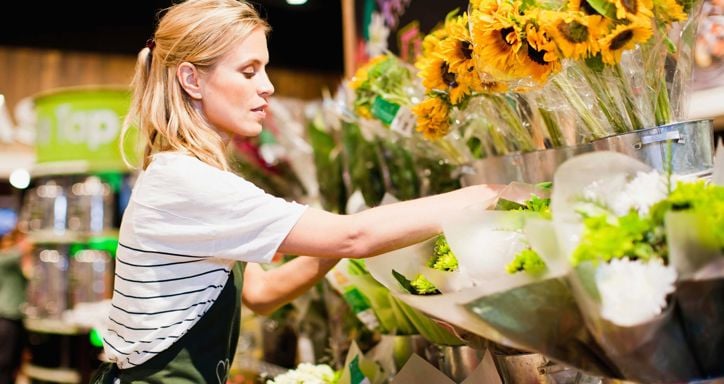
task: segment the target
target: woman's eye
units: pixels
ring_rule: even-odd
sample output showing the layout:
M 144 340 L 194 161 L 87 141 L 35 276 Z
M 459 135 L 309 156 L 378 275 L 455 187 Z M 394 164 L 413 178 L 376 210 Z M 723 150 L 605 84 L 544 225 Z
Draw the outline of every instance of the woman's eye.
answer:
M 244 70 L 246 71 L 242 71 L 242 74 L 248 79 L 252 78 L 256 73 L 256 71 L 254 70 Z

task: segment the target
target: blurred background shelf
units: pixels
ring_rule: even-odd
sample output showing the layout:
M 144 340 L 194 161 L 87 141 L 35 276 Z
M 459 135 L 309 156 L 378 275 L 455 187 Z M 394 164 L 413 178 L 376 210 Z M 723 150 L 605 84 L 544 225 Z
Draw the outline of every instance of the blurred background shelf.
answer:
M 31 379 L 36 379 L 45 382 L 70 384 L 81 383 L 81 374 L 75 370 L 71 369 L 57 368 L 49 368 L 37 366 L 30 364 L 26 364 L 21 368 L 24 375 Z
M 712 88 L 699 90 L 692 92 L 689 101 L 689 119 L 712 118 L 714 121 L 714 130 L 721 135 L 724 130 L 724 86 L 720 86 Z

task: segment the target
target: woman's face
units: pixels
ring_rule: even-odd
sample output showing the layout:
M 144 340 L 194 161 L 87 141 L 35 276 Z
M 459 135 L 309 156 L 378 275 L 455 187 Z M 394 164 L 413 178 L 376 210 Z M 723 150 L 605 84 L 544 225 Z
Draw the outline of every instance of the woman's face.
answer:
M 255 30 L 226 54 L 219 61 L 209 72 L 201 74 L 201 107 L 209 123 L 222 132 L 230 135 L 255 136 L 261 132 L 263 121 L 266 115 L 269 98 L 274 93 L 274 88 L 269 79 L 265 69 L 269 61 L 269 56 L 267 48 L 266 35 L 263 29 L 259 28 Z

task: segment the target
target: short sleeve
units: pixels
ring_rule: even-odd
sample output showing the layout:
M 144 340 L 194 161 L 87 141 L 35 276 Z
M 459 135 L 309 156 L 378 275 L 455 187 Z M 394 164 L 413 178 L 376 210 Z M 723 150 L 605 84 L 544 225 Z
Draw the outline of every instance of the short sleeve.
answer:
M 232 173 L 222 171 L 207 165 L 192 157 L 181 155 L 157 156 L 138 181 L 131 198 L 133 209 L 125 214 L 132 214 L 132 223 L 121 228 L 122 232 L 132 230 L 138 246 L 146 249 L 197 256 L 207 256 L 251 262 L 270 262 L 282 242 L 305 211 L 306 206 L 267 194 L 255 185 Z

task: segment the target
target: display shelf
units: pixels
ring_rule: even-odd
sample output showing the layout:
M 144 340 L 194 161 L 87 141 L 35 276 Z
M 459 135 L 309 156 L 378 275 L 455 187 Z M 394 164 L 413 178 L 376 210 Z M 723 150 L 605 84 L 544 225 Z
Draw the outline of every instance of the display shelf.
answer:
M 99 232 L 101 233 L 90 233 L 67 231 L 60 233 L 50 230 L 41 230 L 39 231 L 31 231 L 28 235 L 30 241 L 36 244 L 62 244 L 85 243 L 94 238 L 118 238 L 118 230 Z
M 65 383 L 69 384 L 74 383 L 81 383 L 81 374 L 76 370 L 61 368 L 53 368 L 41 367 L 30 364 L 25 364 L 22 368 L 23 373 L 28 377 L 32 379 L 36 379 L 48 382 L 59 383 Z
M 111 172 L 128 173 L 134 171 L 130 168 L 126 167 L 121 167 L 115 162 L 88 161 L 84 160 L 75 160 L 71 161 L 62 161 L 47 163 L 40 163 L 33 165 L 30 172 L 33 177 L 63 176 L 81 174 L 91 174 L 97 172 Z
M 38 318 L 26 317 L 23 321 L 25 328 L 29 331 L 41 333 L 47 333 L 65 335 L 78 335 L 90 332 L 88 328 L 79 326 L 75 324 L 69 323 L 60 319 L 44 318 Z

